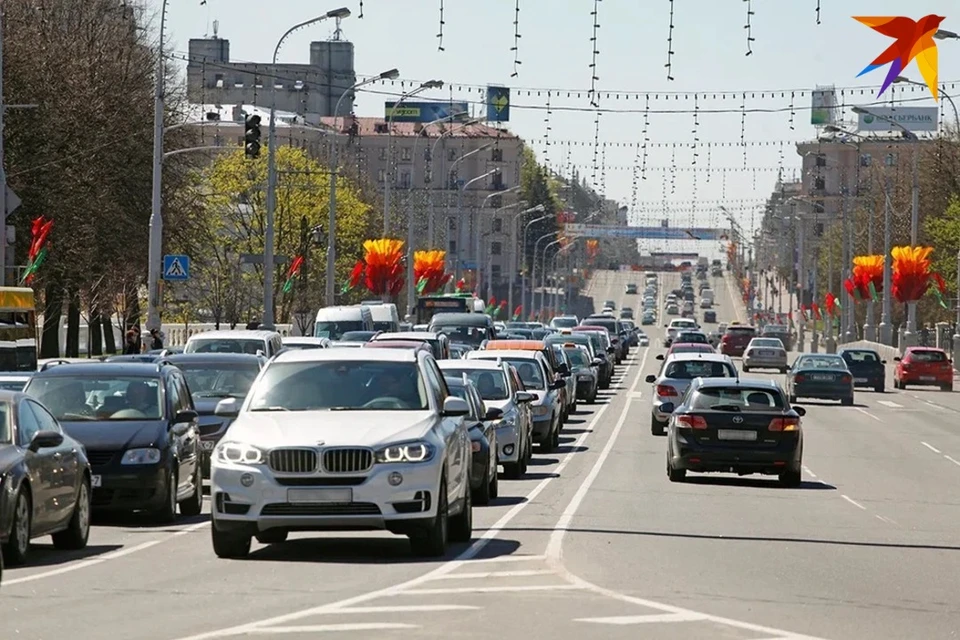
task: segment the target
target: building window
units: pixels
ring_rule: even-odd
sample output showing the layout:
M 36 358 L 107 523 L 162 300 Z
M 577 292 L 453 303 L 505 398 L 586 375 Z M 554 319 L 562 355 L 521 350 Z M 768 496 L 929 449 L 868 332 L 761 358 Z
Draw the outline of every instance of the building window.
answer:
M 385 182 L 386 178 L 386 173 L 385 169 L 379 169 L 378 172 L 378 181 L 381 183 Z
M 500 191 L 505 189 L 505 185 L 502 173 L 497 173 L 492 176 L 492 189 L 496 191 Z
M 452 232 L 455 232 L 457 227 L 456 220 L 455 218 L 449 216 L 448 221 L 448 230 Z
M 819 200 L 814 203 L 813 208 L 814 212 L 819 214 L 825 211 L 824 205 L 824 201 Z
M 449 177 L 449 189 L 459 189 L 459 181 L 458 176 L 456 171 L 451 171 Z
M 401 152 L 400 157 L 401 161 L 408 162 L 412 160 L 412 149 L 409 147 L 401 147 Z
M 426 148 L 425 150 L 424 148 L 424 160 L 427 162 L 431 162 L 432 158 L 432 153 L 430 148 Z
M 387 149 L 386 147 L 382 147 L 379 151 L 379 158 L 382 162 L 387 160 Z
M 867 153 L 861 155 L 860 160 L 860 167 L 867 167 L 871 166 L 872 158 L 871 154 Z
M 821 191 L 825 189 L 825 179 L 822 177 L 816 177 L 814 180 L 814 190 L 821 190 Z
M 448 253 L 451 254 L 456 254 L 457 249 L 457 245 L 456 241 L 449 241 L 448 244 Z
M 816 237 L 820 237 L 823 235 L 824 231 L 824 223 L 817 222 L 819 223 L 815 223 L 815 227 L 814 229 L 815 235 Z
M 502 196 L 496 195 L 489 199 L 489 207 L 493 209 L 498 209 L 502 207 Z
M 491 242 L 490 247 L 491 255 L 498 256 L 502 255 L 502 242 Z
M 401 171 L 400 176 L 399 187 L 405 189 L 411 188 L 411 173 L 408 171 Z
M 891 153 L 886 156 L 885 161 L 886 166 L 890 167 L 896 165 L 896 159 L 895 155 Z
M 826 156 L 822 154 L 818 154 L 816 157 L 816 161 L 815 166 L 820 167 L 827 167 L 827 160 Z
M 448 161 L 455 161 L 458 157 L 458 150 L 454 148 L 455 149 L 449 149 L 448 152 Z
M 491 267 L 491 277 L 493 281 L 497 282 L 502 279 L 502 273 L 501 266 L 497 264 L 493 264 Z
M 495 218 L 492 222 L 492 233 L 502 233 L 503 227 L 503 220 L 500 218 Z
M 503 149 L 497 148 L 491 149 L 491 161 L 496 162 L 503 162 Z

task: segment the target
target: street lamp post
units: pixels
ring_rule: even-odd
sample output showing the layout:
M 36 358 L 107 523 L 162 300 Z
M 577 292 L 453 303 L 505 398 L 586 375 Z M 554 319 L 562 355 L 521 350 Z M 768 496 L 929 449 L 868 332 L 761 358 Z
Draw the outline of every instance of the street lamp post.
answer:
M 463 214 L 463 208 L 462 203 L 464 192 L 470 185 L 485 179 L 490 176 L 499 173 L 499 169 L 495 168 L 468 181 L 463 182 L 458 189 L 457 210 L 457 235 L 456 254 L 454 259 L 455 265 L 455 276 L 454 280 L 458 282 L 461 277 L 461 265 L 462 261 L 461 257 L 464 253 Z
M 274 329 L 274 294 L 273 290 L 275 269 L 274 249 L 277 174 L 276 163 L 276 126 L 277 60 L 280 48 L 287 37 L 298 30 L 331 18 L 340 19 L 351 16 L 350 9 L 344 7 L 326 13 L 293 26 L 284 33 L 278 41 L 272 56 L 271 71 L 274 78 L 271 82 L 271 102 L 268 132 L 268 173 L 266 215 L 264 241 L 264 284 L 263 295 L 264 311 L 262 327 L 266 329 Z
M 548 232 L 537 239 L 534 244 L 534 248 L 530 282 L 531 282 L 530 293 L 530 304 L 528 308 L 529 312 L 533 310 L 535 305 L 537 282 L 536 276 L 537 272 L 536 268 L 537 264 L 537 258 L 539 251 L 540 242 L 545 239 L 555 236 L 555 232 Z
M 540 282 L 541 296 L 540 303 L 542 312 L 546 307 L 549 297 L 546 291 L 548 271 L 547 266 L 547 253 L 549 248 L 562 242 L 561 238 L 560 238 L 546 244 L 543 250 L 543 257 L 541 261 L 541 284 Z
M 330 176 L 328 218 L 328 240 L 325 281 L 325 306 L 333 306 L 335 302 L 335 283 L 336 275 L 335 271 L 336 255 L 336 194 L 339 166 L 338 154 L 339 146 L 336 139 L 338 133 L 337 122 L 342 102 L 346 96 L 353 94 L 357 88 L 381 80 L 388 79 L 392 80 L 399 77 L 399 70 L 391 69 L 380 74 L 357 82 L 341 95 L 336 104 L 333 114 L 333 138 L 330 158 Z
M 482 261 L 481 240 L 481 233 L 483 225 L 483 218 L 482 213 L 485 209 L 488 201 L 492 198 L 497 196 L 501 196 L 519 191 L 521 187 L 519 185 L 487 195 L 482 202 L 479 210 L 473 213 L 475 241 L 475 256 L 476 272 L 477 276 L 475 285 L 478 291 L 482 284 L 488 284 L 487 288 L 489 289 L 490 272 L 485 268 L 481 268 Z
M 959 133 L 960 131 L 960 113 L 952 97 L 944 90 L 943 86 L 939 86 L 939 91 L 947 100 L 951 106 L 955 117 L 955 125 Z M 892 81 L 895 83 L 902 83 L 925 87 L 928 85 L 913 80 L 904 76 L 898 76 Z
M 522 237 L 522 244 L 515 246 L 514 255 L 514 272 L 519 268 L 519 253 L 522 249 L 526 258 L 527 234 L 530 227 L 536 223 L 551 217 L 550 215 L 543 215 L 527 222 L 524 226 Z M 520 303 L 522 307 L 526 304 L 527 285 L 528 279 L 527 275 L 528 269 L 524 268 L 521 277 Z M 545 207 L 541 204 L 527 210 L 518 215 L 518 221 L 523 215 L 536 212 L 541 213 L 545 211 Z M 510 305 L 512 308 L 512 299 Z
M 881 312 L 881 321 L 879 327 L 879 339 L 882 344 L 889 346 L 893 346 L 892 307 L 892 293 L 891 289 L 892 275 L 892 261 L 891 257 L 892 233 L 891 227 L 892 205 L 890 195 L 890 178 L 886 176 L 884 186 L 884 255 L 883 278 L 883 296 Z
M 392 169 L 392 158 L 393 124 L 394 118 L 400 106 L 408 99 L 426 90 L 442 88 L 444 83 L 439 80 L 430 80 L 403 94 L 393 104 L 387 120 L 387 154 L 384 185 L 383 237 L 387 237 L 389 233 L 389 226 L 391 195 Z
M 446 131 L 442 133 L 432 145 L 430 154 L 428 175 L 431 188 L 428 194 L 428 220 L 427 241 L 428 247 L 433 247 L 435 240 L 435 233 L 434 226 L 435 222 L 433 193 L 435 181 L 434 178 L 434 166 L 436 151 L 442 140 L 448 136 L 467 127 L 483 122 L 486 118 L 474 118 L 463 123 L 456 127 L 452 127 Z M 455 161 L 454 166 L 462 157 Z
M 960 368 L 960 363 L 957 359 L 960 354 L 960 250 L 958 250 L 957 257 L 957 288 L 956 311 L 956 317 L 954 330 L 954 334 L 952 338 L 952 351 L 955 369 Z

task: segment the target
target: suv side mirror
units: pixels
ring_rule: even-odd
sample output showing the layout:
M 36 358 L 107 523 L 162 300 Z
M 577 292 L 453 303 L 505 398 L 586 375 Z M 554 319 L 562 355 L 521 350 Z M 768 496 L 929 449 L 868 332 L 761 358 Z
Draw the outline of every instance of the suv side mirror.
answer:
M 564 389 L 566 386 L 566 381 L 562 379 L 552 381 L 549 388 L 555 390 Z
M 484 418 L 486 421 L 490 421 L 497 420 L 503 417 L 503 413 L 502 409 L 495 407 L 489 407 L 486 411 Z
M 236 418 L 239 412 L 239 402 L 237 398 L 225 398 L 217 403 L 214 412 L 216 416 L 230 418 Z
M 30 442 L 29 446 L 29 450 L 35 453 L 40 449 L 58 447 L 63 443 L 64 437 L 62 433 L 52 430 L 41 430 L 36 433 Z
M 616 353 L 616 348 L 612 346 L 611 346 L 607 348 L 607 352 L 608 354 L 612 354 Z
M 442 411 L 442 415 L 448 417 L 455 417 L 468 415 L 470 411 L 469 406 L 466 401 L 458 397 L 450 396 L 444 400 Z
M 655 383 L 657 378 L 654 374 L 650 374 L 646 376 L 645 381 L 646 383 L 651 384 Z
M 190 423 L 197 419 L 198 415 L 197 411 L 193 410 L 181 410 L 176 413 L 173 420 L 174 424 Z
M 664 354 L 659 354 L 654 358 L 657 360 L 663 361 L 665 358 Z
M 897 362 L 903 361 L 902 360 L 902 358 L 898 356 L 896 357 L 894 357 L 894 361 Z
M 806 415 L 806 411 L 804 407 L 798 406 L 793 406 L 792 409 L 796 412 L 798 416 L 802 417 Z
M 598 367 L 602 364 L 602 360 L 598 358 L 594 358 L 589 366 L 594 367 Z
M 558 365 L 557 371 L 560 375 L 565 376 L 569 376 L 571 372 L 567 364 L 566 363 L 562 363 Z
M 518 403 L 528 403 L 532 402 L 535 398 L 534 394 L 524 391 L 519 391 L 514 396 L 514 400 Z

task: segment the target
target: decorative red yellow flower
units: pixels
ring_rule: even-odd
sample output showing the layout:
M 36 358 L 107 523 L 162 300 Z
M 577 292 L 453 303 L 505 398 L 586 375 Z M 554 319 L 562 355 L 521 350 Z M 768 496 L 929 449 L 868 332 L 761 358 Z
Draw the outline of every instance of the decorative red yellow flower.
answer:
M 377 295 L 398 295 L 404 285 L 404 242 L 400 240 L 387 238 L 365 241 L 363 246 L 365 251 L 364 262 L 366 263 L 365 284 L 368 290 Z
M 428 251 L 415 251 L 414 256 L 414 280 L 419 294 L 428 295 L 441 289 L 453 276 L 445 272 L 446 264 L 446 252 L 442 250 L 430 250 Z
M 892 248 L 892 291 L 895 299 L 899 302 L 915 302 L 922 298 L 929 288 L 932 276 L 930 256 L 933 251 L 933 247 L 911 246 L 901 246 Z

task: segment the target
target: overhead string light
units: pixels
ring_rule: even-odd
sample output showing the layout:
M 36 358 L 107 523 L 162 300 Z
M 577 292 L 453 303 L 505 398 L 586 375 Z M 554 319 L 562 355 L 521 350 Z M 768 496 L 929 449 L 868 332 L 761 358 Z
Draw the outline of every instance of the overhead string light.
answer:
M 746 31 L 746 47 L 747 49 L 745 55 L 748 56 L 752 55 L 752 43 L 756 40 L 752 35 L 752 19 L 754 12 L 752 9 L 752 0 L 743 0 L 746 5 L 746 24 L 743 26 Z
M 438 40 L 438 52 L 444 52 L 445 50 L 443 46 L 443 34 L 445 22 L 444 17 L 444 0 L 439 0 L 439 28 L 438 32 L 436 36 Z
M 593 146 L 593 157 L 591 178 L 590 182 L 592 187 L 596 187 L 597 183 L 598 163 L 601 143 L 600 140 L 600 126 L 601 112 L 597 109 L 595 116 L 594 129 L 595 134 Z
M 547 167 L 550 167 L 550 134 L 552 130 L 551 123 L 551 118 L 552 112 L 550 108 L 551 98 L 551 92 L 548 91 L 546 104 L 547 108 L 544 120 L 545 130 L 543 140 L 545 149 L 544 154 L 544 162 Z
M 606 144 L 602 145 L 601 155 L 600 178 L 599 189 L 602 196 L 606 196 Z
M 743 146 L 752 147 L 774 148 L 780 146 L 794 146 L 797 140 L 749 140 L 745 141 L 741 140 L 734 141 L 701 141 L 698 146 L 709 148 L 739 148 Z M 594 140 L 561 140 L 551 139 L 551 146 L 563 146 L 575 148 L 587 148 L 594 146 Z M 668 149 L 674 147 L 689 147 L 690 140 L 668 141 L 647 142 L 647 146 L 652 149 Z M 612 148 L 632 149 L 641 144 L 635 141 L 608 141 L 607 144 Z M 528 141 L 532 145 L 543 145 L 542 140 L 534 138 Z M 607 113 L 601 109 L 592 112 Z
M 675 195 L 676 191 L 676 146 L 671 151 L 671 156 L 670 163 L 671 161 L 670 182 L 670 195 Z
M 673 47 L 674 15 L 674 0 L 669 0 L 669 23 L 667 43 L 667 61 L 665 65 L 667 78 L 668 82 L 674 80 L 672 73 L 672 58 L 674 54 Z
M 821 24 L 821 0 L 816 0 L 816 6 L 815 10 L 816 20 L 816 24 L 819 25 Z
M 743 93 L 741 107 L 741 145 L 743 148 L 743 165 L 745 169 L 748 161 L 747 158 L 747 147 L 745 134 L 746 132 L 746 93 Z
M 519 30 L 520 0 L 515 0 L 514 38 L 514 43 L 510 50 L 514 53 L 513 70 L 511 77 L 518 77 L 519 67 L 522 63 L 519 59 L 519 44 L 521 36 Z
M 692 155 L 691 164 L 695 166 L 697 164 L 698 154 L 699 132 L 699 107 L 698 109 L 699 102 L 698 98 L 695 94 L 694 99 L 693 126 L 692 130 L 693 142 L 691 143 Z
M 597 92 L 597 84 L 600 79 L 598 75 L 598 63 L 599 49 L 598 32 L 600 27 L 599 20 L 599 4 L 601 0 L 594 0 L 594 7 L 591 15 L 593 20 L 591 41 L 592 47 L 592 60 L 589 66 L 591 73 L 591 79 L 589 95 L 590 104 L 594 107 L 599 107 L 599 95 Z
M 712 160 L 711 145 L 707 144 L 706 167 L 706 171 L 707 173 L 706 178 L 706 182 L 709 183 L 710 181 L 710 176 L 713 171 L 713 167 L 711 166 Z
M 650 140 L 649 133 L 649 97 L 647 95 L 644 112 L 644 118 L 642 134 L 642 142 L 640 146 L 642 147 L 642 156 L 641 179 L 645 181 L 647 179 L 646 174 L 648 155 L 648 148 Z
M 359 0 L 359 13 L 358 18 L 361 19 L 364 17 L 364 4 L 363 0 Z

